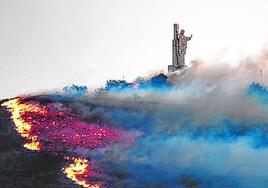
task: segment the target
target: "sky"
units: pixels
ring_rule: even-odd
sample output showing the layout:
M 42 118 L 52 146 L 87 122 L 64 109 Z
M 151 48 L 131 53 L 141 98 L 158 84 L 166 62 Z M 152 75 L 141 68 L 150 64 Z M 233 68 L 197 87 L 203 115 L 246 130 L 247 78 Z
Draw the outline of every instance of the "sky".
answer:
M 48 0 L 44 1 L 38 0 L 0 0 L 0 98 L 6 98 L 31 93 L 58 90 L 67 85 L 73 84 L 86 85 L 91 90 L 102 85 L 109 79 L 120 79 L 124 78 L 129 81 L 152 72 L 162 70 L 167 71 L 167 67 L 172 61 L 171 43 L 173 35 L 173 23 L 179 23 L 181 28 L 185 29 L 187 35 L 194 34 L 188 46 L 186 61 L 188 65 L 191 60 L 200 59 L 207 63 L 217 63 L 222 62 L 229 63 L 234 66 L 243 58 L 260 53 L 268 41 L 268 27 L 267 23 L 268 13 L 268 0 L 227 0 L 223 1 L 213 0 L 109 0 Z

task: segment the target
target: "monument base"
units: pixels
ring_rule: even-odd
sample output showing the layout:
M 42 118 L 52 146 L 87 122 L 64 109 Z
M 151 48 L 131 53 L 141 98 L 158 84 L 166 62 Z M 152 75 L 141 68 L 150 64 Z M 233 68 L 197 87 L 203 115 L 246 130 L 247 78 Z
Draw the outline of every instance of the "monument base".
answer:
M 178 66 L 174 65 L 169 65 L 168 68 L 168 72 L 174 72 L 180 69 L 182 69 L 186 67 L 185 65 L 176 65 Z

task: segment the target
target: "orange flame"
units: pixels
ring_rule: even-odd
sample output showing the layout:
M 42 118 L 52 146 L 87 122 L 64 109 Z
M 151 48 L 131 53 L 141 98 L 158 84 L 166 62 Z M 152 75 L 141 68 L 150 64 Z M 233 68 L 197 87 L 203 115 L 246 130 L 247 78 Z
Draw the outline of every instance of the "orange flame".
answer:
M 11 118 L 13 121 L 14 122 L 16 131 L 24 138 L 25 138 L 29 141 L 23 146 L 26 148 L 30 150 L 34 150 L 39 151 L 41 148 L 41 144 L 38 142 L 37 137 L 38 136 L 32 136 L 30 133 L 32 126 L 30 123 L 25 122 L 23 118 L 22 119 L 22 115 L 26 113 L 31 112 L 45 113 L 45 110 L 44 110 L 39 107 L 34 105 L 24 104 L 20 104 L 20 102 L 18 98 L 7 101 L 1 104 L 1 106 L 8 108 L 12 115 L 11 114 Z
M 34 112 L 40 114 L 44 115 L 48 112 L 44 109 L 43 109 L 37 105 L 33 104 L 21 103 L 21 99 L 17 98 L 16 98 L 3 103 L 0 105 L 7 108 L 11 114 L 11 118 L 14 123 L 16 131 L 22 136 L 22 137 L 27 139 L 27 143 L 23 145 L 25 146 L 24 147 L 30 150 L 40 151 L 41 149 L 41 145 L 39 141 L 37 136 L 31 134 L 31 130 L 33 125 L 31 123 L 27 122 L 23 119 L 23 115 Z M 72 158 L 66 157 L 67 160 L 72 160 L 74 163 L 63 169 L 63 171 L 66 176 L 77 184 L 85 188 L 101 188 L 100 185 L 96 184 L 92 184 L 88 183 L 85 179 L 90 171 L 89 166 L 88 160 L 81 158 Z
M 81 176 L 86 175 L 87 171 L 89 170 L 89 166 L 90 166 L 87 159 L 79 158 L 68 158 L 68 157 L 65 159 L 71 160 L 75 163 L 69 165 L 69 166 L 64 169 L 63 168 L 63 172 L 66 176 L 77 184 L 83 187 L 88 188 L 99 188 L 101 187 L 97 184 L 92 185 L 92 184 L 89 183 L 81 178 L 78 177 Z

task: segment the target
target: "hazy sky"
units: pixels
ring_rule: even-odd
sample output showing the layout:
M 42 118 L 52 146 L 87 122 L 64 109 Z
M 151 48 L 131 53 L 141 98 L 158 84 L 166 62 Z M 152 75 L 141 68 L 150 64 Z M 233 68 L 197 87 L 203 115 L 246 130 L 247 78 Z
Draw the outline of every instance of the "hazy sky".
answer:
M 187 55 L 187 62 L 198 57 L 212 64 L 220 54 L 227 61 L 234 64 L 243 56 L 258 53 L 263 46 L 268 40 L 268 0 L 226 0 L 222 1 L 214 0 L 73 0 L 0 0 L 0 98 L 9 97 L 41 90 L 47 90 L 55 88 L 60 88 L 71 83 L 87 85 L 90 89 L 99 85 L 104 84 L 106 79 L 121 79 L 123 75 L 129 81 L 137 76 L 146 74 L 151 71 L 166 70 L 168 64 L 171 64 L 171 46 L 173 23 L 178 22 L 186 31 L 187 36 L 193 33 L 193 37 L 189 44 Z

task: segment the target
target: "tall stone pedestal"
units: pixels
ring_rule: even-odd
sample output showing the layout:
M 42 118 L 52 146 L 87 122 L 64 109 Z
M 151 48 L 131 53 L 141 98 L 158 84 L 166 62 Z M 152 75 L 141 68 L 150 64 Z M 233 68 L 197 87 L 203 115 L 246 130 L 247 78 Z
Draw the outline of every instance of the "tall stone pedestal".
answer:
M 187 66 L 182 65 L 184 66 L 169 65 L 168 68 L 168 72 L 173 72 L 178 70 L 181 69 L 185 68 Z

